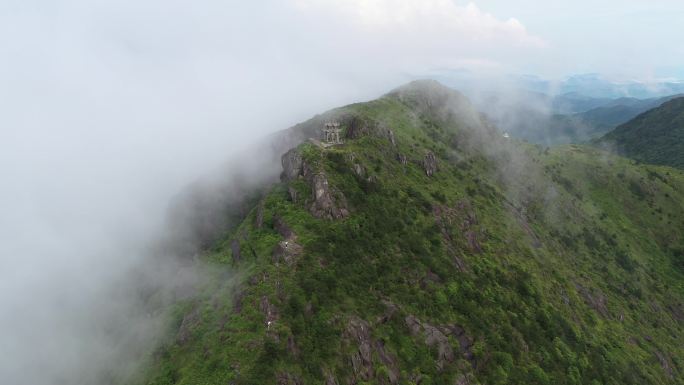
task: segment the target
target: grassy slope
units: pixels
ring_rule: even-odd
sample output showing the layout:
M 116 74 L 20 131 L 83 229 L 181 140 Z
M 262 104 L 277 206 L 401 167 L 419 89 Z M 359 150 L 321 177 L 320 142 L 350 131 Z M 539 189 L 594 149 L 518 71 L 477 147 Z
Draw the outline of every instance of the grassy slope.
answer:
M 603 137 L 602 141 L 615 144 L 619 152 L 627 156 L 644 162 L 684 168 L 684 97 L 667 102 L 659 107 L 641 114 L 632 120 L 618 127 Z
M 399 383 L 442 384 L 460 383 L 593 384 L 684 383 L 684 334 L 682 327 L 684 288 L 684 174 L 668 168 L 642 165 L 586 147 L 570 146 L 546 150 L 485 135 L 498 150 L 486 151 L 460 120 L 433 108 L 420 92 L 410 97 L 388 96 L 372 102 L 353 105 L 331 112 L 380 123 L 394 130 L 397 148 L 386 139 L 371 134 L 326 151 L 305 143 L 300 148 L 306 160 L 327 173 L 331 185 L 345 195 L 352 213 L 348 219 L 330 221 L 313 218 L 302 202 L 291 203 L 285 184 L 274 186 L 263 198 L 263 226 L 257 227 L 258 206 L 206 258 L 213 263 L 231 265 L 231 241 L 240 239 L 242 260 L 236 264 L 238 287 L 218 275 L 209 281 L 203 297 L 177 306 L 178 333 L 154 354 L 144 384 L 322 384 L 331 376 L 343 385 L 359 374 L 350 358 L 359 352 L 359 343 L 349 333 L 352 320 L 367 320 L 373 345 L 381 341 L 392 365 L 372 347 L 370 374 L 362 376 L 365 383 L 388 383 L 393 364 L 399 369 Z M 439 368 L 439 352 L 421 337 L 412 335 L 404 319 L 410 314 L 431 325 L 460 325 L 474 343 Z M 304 251 L 293 263 L 273 262 L 272 251 L 282 238 L 276 230 L 276 215 L 296 233 Z M 427 177 L 420 164 L 427 150 L 433 151 L 439 159 L 439 172 Z M 268 329 L 265 323 L 264 297 L 274 308 L 278 318 Z M 435 208 L 451 208 L 445 231 L 437 224 Z M 463 342 L 449 335 L 449 342 L 457 353 Z M 295 181 L 294 187 L 309 195 L 304 181 Z M 363 177 L 353 172 L 353 162 L 363 166 Z M 397 161 L 397 152 L 409 157 L 407 166 Z M 398 310 L 388 315 L 388 303 Z

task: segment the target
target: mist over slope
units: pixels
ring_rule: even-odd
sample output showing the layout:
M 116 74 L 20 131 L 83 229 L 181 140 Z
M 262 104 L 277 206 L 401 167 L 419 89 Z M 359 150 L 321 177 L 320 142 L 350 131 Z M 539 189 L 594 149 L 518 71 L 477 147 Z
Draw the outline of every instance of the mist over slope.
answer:
M 390 384 L 505 384 L 657 384 L 681 383 L 684 310 L 684 233 L 684 173 L 672 168 L 644 165 L 589 147 L 571 145 L 547 149 L 506 138 L 477 111 L 463 95 L 432 81 L 418 81 L 397 89 L 379 99 L 334 109 L 288 130 L 301 138 L 319 135 L 322 123 L 332 120 L 342 123 L 344 144 L 323 147 L 318 141 L 302 143 L 283 154 L 280 182 L 261 190 L 255 204 L 202 258 L 211 264 L 235 268 L 233 277 L 217 275 L 206 280 L 196 297 L 176 303 L 165 343 L 149 359 L 138 383 L 155 384 L 358 384 L 367 383 Z
M 622 97 L 614 99 L 593 97 L 574 93 L 570 93 L 553 96 L 521 89 L 505 89 L 486 91 L 474 89 L 467 93 L 473 97 L 475 106 L 502 130 L 517 138 L 543 145 L 581 143 L 599 138 L 617 126 L 630 120 L 644 112 L 657 107 L 680 95 L 643 99 Z

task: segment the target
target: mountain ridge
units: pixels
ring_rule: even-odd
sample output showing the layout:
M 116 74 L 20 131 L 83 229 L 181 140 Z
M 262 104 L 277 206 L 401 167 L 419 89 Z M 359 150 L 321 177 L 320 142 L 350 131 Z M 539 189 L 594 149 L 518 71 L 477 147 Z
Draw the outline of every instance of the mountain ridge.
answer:
M 288 130 L 298 138 L 317 137 L 323 121 L 338 120 L 343 128 L 343 144 L 323 147 L 314 142 L 303 142 L 283 154 L 281 182 L 262 190 L 259 201 L 204 257 L 215 266 L 232 266 L 237 272 L 230 280 L 219 274 L 208 282 L 197 298 L 178 304 L 168 340 L 153 355 L 140 383 L 157 384 L 459 384 L 640 384 L 681 383 L 684 310 L 684 238 L 678 229 L 684 225 L 684 174 L 672 168 L 644 165 L 592 148 L 573 145 L 547 149 L 506 138 L 459 93 L 432 81 L 419 81 L 396 89 L 376 100 L 334 109 Z

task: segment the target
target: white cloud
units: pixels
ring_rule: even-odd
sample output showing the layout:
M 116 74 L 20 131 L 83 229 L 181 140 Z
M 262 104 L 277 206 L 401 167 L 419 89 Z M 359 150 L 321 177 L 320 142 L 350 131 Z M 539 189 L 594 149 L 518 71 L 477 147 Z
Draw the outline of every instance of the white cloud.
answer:
M 517 48 L 524 47 L 540 48 L 546 45 L 544 40 L 529 33 L 521 22 L 514 18 L 502 20 L 482 10 L 472 2 L 465 5 L 459 5 L 451 0 L 295 0 L 298 7 L 302 12 L 313 13 L 322 20 L 327 20 L 331 26 L 340 20 L 349 27 L 359 29 L 366 34 L 394 34 L 397 39 L 404 39 L 408 36 L 414 36 L 406 43 L 417 42 L 424 43 L 427 39 L 440 41 L 436 48 L 462 48 L 477 45 L 486 45 L 490 47 L 498 45 L 512 45 Z M 416 48 L 407 45 L 407 49 Z

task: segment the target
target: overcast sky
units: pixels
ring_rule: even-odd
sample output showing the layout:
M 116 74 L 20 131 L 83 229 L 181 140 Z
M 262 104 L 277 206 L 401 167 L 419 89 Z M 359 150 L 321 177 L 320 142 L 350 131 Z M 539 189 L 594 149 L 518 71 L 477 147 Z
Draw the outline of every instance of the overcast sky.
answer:
M 90 304 L 97 302 L 97 290 L 142 257 L 144 245 L 156 237 L 169 200 L 184 185 L 221 163 L 246 143 L 338 105 L 376 97 L 413 77 L 439 69 L 461 69 L 497 73 L 525 73 L 557 78 L 575 73 L 598 72 L 613 77 L 647 79 L 684 74 L 684 1 L 482 0 L 474 2 L 438 0 L 0 0 L 0 206 L 0 329 L 5 333 L 0 342 L 0 369 L 4 383 L 51 384 L 57 375 L 69 382 L 84 365 L 96 366 L 87 353 L 94 343 L 83 336 L 84 326 L 97 321 Z

